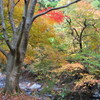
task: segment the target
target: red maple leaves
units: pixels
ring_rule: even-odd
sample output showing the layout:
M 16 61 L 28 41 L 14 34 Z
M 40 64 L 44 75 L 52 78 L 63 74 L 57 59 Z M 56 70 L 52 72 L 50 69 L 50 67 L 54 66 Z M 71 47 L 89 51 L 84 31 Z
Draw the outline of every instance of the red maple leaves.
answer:
M 53 10 L 55 11 L 51 11 L 44 15 L 43 16 L 47 17 L 54 21 L 55 23 L 59 23 L 63 22 L 64 18 L 65 17 L 69 18 L 69 16 L 65 16 L 63 12 L 58 10 Z M 38 11 L 38 13 L 41 13 L 46 11 L 52 8 L 50 6 L 49 8 Z

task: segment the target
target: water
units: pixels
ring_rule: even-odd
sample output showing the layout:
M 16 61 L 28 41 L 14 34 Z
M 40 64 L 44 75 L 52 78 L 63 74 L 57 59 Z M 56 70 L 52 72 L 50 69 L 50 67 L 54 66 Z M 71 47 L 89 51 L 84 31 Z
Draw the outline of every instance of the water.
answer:
M 37 90 L 41 88 L 41 85 L 37 83 L 32 82 L 27 80 L 23 81 L 22 80 L 19 84 L 20 88 L 26 92 L 26 94 L 31 95 L 29 94 L 33 94 L 31 93 L 35 90 Z M 5 79 L 6 76 L 4 74 L 0 73 L 0 88 L 4 88 L 5 86 L 5 81 L 6 77 Z
M 31 95 L 33 91 L 37 91 L 37 90 L 41 89 L 42 86 L 40 84 L 28 81 L 24 82 L 26 81 L 19 83 L 20 88 L 26 92 L 26 94 Z
M 6 78 L 4 77 L 6 76 L 1 73 L 0 74 L 0 88 L 4 88 L 5 86 L 5 80 Z
M 100 100 L 100 90 L 98 89 L 96 89 L 92 96 L 94 99 L 92 100 Z
M 82 94 L 79 95 L 77 92 L 75 95 L 71 95 L 71 94 L 64 99 L 60 99 L 63 100 L 100 100 L 100 89 L 99 91 L 100 87 L 100 85 L 99 83 L 97 88 L 92 95 Z M 22 81 L 19 83 L 20 88 L 26 92 L 26 94 L 31 95 L 34 91 L 35 89 L 35 91 L 38 90 L 42 90 L 42 85 L 37 83 L 26 80 Z M 0 74 L 0 88 L 4 88 L 5 86 L 5 75 L 1 73 Z M 52 95 L 48 94 L 47 95 L 43 94 L 47 97 L 53 98 L 52 97 Z M 57 99 L 51 99 L 54 100 L 59 100 Z

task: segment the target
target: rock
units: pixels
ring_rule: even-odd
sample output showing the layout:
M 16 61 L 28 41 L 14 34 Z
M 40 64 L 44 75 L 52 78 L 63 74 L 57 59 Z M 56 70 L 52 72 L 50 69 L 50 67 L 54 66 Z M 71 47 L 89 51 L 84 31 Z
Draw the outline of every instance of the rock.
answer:
M 26 92 L 25 90 L 26 94 L 31 95 L 32 93 L 32 91 L 26 90 Z
M 28 87 L 27 86 L 28 82 L 22 82 L 20 83 L 19 84 L 20 88 L 24 90 Z
M 31 90 L 37 89 L 40 89 L 41 87 L 41 85 L 36 83 L 35 83 L 29 87 L 27 88 Z
M 100 93 L 98 89 L 97 88 L 93 95 L 93 98 L 99 98 L 100 100 Z
M 0 88 L 4 88 L 5 86 L 5 84 L 4 83 L 0 83 Z
M 4 76 L 1 72 L 0 75 L 0 88 L 4 88 L 5 84 L 5 74 Z

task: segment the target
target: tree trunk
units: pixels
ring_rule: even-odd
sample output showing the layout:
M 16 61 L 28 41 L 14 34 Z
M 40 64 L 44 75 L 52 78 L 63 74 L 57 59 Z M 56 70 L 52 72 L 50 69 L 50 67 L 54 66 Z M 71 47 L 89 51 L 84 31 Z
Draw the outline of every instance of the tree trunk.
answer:
M 22 62 L 21 62 L 18 60 L 16 55 L 10 53 L 8 57 L 7 67 L 6 71 L 7 70 L 6 76 L 7 74 L 6 79 L 6 83 L 4 92 L 7 93 L 15 93 L 20 91 L 19 84 L 19 80 L 21 69 Z
M 80 42 L 79 45 L 80 48 L 80 52 L 82 52 L 82 42 Z
M 79 44 L 80 51 L 81 53 L 83 48 L 82 41 L 82 34 L 80 35 Z
M 28 37 L 29 33 L 28 35 L 29 31 L 28 33 L 25 29 L 24 32 L 24 34 L 21 39 L 20 41 L 21 41 L 17 48 L 15 48 L 15 50 L 10 52 L 8 55 L 7 62 L 7 64 L 6 73 L 7 71 L 6 76 L 7 74 L 6 79 L 6 83 L 4 92 L 9 93 L 15 93 L 20 92 L 19 83 L 19 78 L 21 74 L 21 69 L 23 62 L 23 61 L 25 57 L 26 52 L 28 43 L 28 39 L 30 39 Z M 16 43 L 16 40 L 14 40 L 13 43 Z

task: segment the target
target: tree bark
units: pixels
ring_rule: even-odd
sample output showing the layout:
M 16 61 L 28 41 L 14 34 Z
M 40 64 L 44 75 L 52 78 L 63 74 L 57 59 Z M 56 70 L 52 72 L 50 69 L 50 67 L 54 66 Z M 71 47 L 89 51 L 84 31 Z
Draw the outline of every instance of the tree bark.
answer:
M 12 50 L 8 55 L 7 63 L 6 72 L 7 72 L 6 75 L 7 75 L 6 78 L 6 83 L 4 92 L 7 93 L 15 93 L 20 92 L 19 81 L 19 80 L 21 73 L 21 69 L 25 56 L 27 48 L 28 43 L 28 39 L 30 38 L 28 38 L 29 32 L 28 33 L 25 29 L 24 31 L 24 34 L 21 39 L 21 41 L 17 48 L 12 52 Z
M 82 46 L 82 42 L 81 39 L 79 43 L 80 51 L 81 53 L 83 48 Z
M 9 53 L 8 58 L 7 67 L 6 71 L 7 70 L 6 76 L 7 74 L 6 79 L 6 83 L 4 91 L 6 93 L 13 93 L 20 92 L 19 83 L 19 79 L 21 72 L 21 70 L 22 62 L 18 60 L 16 55 L 11 53 Z

